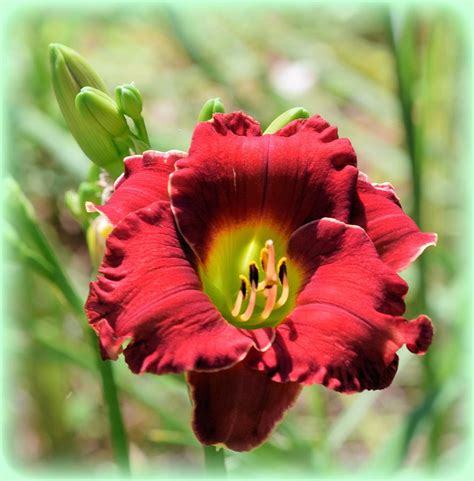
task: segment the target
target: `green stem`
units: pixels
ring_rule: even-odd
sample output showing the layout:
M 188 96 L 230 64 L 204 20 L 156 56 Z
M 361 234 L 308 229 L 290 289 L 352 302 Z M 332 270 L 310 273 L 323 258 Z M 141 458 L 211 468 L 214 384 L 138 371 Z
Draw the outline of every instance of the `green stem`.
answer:
M 130 470 L 127 435 L 125 429 L 112 368 L 111 362 L 104 362 L 101 358 L 98 346 L 97 337 L 92 329 L 88 325 L 83 309 L 83 301 L 75 290 L 66 274 L 60 267 L 56 262 L 55 274 L 62 293 L 69 306 L 79 319 L 96 361 L 100 376 L 103 396 L 107 411 L 109 421 L 111 442 L 115 460 L 120 469 L 124 474 L 128 474 Z
M 99 371 L 101 379 L 103 396 L 107 411 L 110 428 L 111 445 L 117 465 L 122 473 L 126 475 L 130 474 L 129 448 L 127 435 L 121 411 L 117 388 L 114 377 L 113 367 L 110 361 L 104 361 L 100 354 L 97 337 L 93 330 L 88 326 L 86 328 L 90 343 L 94 353 L 97 367 Z M 94 256 L 91 255 L 89 242 L 88 244 L 89 252 L 92 268 L 92 276 L 96 275 L 99 266 L 94 264 Z M 87 320 L 84 315 L 83 307 L 81 301 L 80 311 L 86 325 L 87 325 Z
M 94 332 L 90 329 L 90 341 L 96 355 L 96 362 L 101 378 L 104 401 L 107 407 L 108 416 L 110 425 L 111 445 L 117 465 L 123 474 L 130 474 L 130 468 L 128 442 L 122 415 L 115 382 L 113 368 L 110 361 L 103 361 L 100 356 L 97 346 L 97 337 Z
M 140 116 L 138 119 L 133 121 L 135 126 L 137 130 L 138 137 L 150 147 L 150 142 L 148 134 L 143 116 Z
M 87 324 L 83 309 L 83 301 L 73 288 L 66 275 L 63 273 L 62 284 L 66 290 L 63 293 L 69 304 L 80 320 L 93 353 L 100 376 L 103 398 L 106 406 L 110 429 L 111 445 L 115 460 L 119 468 L 123 474 L 130 474 L 130 467 L 128 447 L 128 441 L 120 405 L 117 388 L 114 378 L 113 368 L 109 361 L 105 362 L 101 358 L 96 334 Z
M 207 474 L 217 476 L 225 476 L 226 473 L 224 448 L 218 449 L 214 446 L 203 446 L 204 454 L 204 458 L 206 470 Z

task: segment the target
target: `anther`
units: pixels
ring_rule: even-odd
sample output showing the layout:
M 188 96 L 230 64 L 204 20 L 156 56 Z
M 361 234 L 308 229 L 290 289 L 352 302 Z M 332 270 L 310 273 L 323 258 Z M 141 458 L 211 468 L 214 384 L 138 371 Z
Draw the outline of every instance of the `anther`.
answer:
M 241 321 L 248 321 L 252 315 L 255 308 L 257 290 L 259 278 L 259 273 L 258 268 L 255 262 L 253 262 L 249 265 L 249 269 L 250 291 L 249 302 L 245 311 L 240 317 Z
M 246 297 L 248 280 L 245 276 L 239 276 L 241 283 L 240 289 L 238 294 L 233 308 L 231 312 L 232 316 L 235 317 L 239 315 L 242 305 L 242 304 Z
M 287 261 L 286 257 L 283 257 L 279 260 L 277 269 L 278 271 L 278 276 L 279 280 L 282 285 L 286 276 L 287 278 L 287 272 L 286 261 Z
M 278 262 L 278 275 L 280 282 L 282 285 L 282 291 L 280 297 L 275 306 L 276 309 L 284 305 L 288 299 L 289 293 L 289 286 L 286 262 L 287 259 L 284 257 Z
M 251 262 L 249 266 L 249 278 L 251 286 L 252 288 L 255 284 L 255 288 L 258 284 L 259 280 L 259 273 L 258 268 L 255 262 Z

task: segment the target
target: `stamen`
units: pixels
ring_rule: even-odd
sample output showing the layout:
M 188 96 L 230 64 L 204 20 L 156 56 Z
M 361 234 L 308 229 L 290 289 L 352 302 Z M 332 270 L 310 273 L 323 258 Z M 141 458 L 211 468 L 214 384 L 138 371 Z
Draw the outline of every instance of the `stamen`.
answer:
M 259 276 L 258 268 L 255 262 L 252 262 L 249 266 L 250 293 L 249 302 L 245 311 L 240 317 L 241 321 L 248 321 L 252 315 L 255 308 L 257 288 L 258 284 Z
M 262 320 L 266 320 L 270 315 L 274 308 L 276 300 L 277 292 L 277 286 L 276 284 L 267 289 L 268 295 L 267 293 L 267 298 L 265 306 L 260 316 Z
M 246 297 L 248 280 L 245 276 L 239 276 L 241 283 L 240 289 L 238 294 L 233 308 L 231 312 L 231 313 L 233 317 L 237 317 L 240 312 L 242 305 L 243 301 Z
M 261 249 L 260 255 L 260 259 L 262 267 L 264 272 L 266 272 L 268 264 L 269 253 L 268 249 L 265 247 Z M 258 291 L 263 291 L 263 295 L 266 297 L 268 293 L 267 293 L 265 289 L 266 285 L 266 278 L 258 284 L 257 292 Z
M 280 282 L 282 285 L 282 291 L 280 297 L 275 306 L 276 309 L 284 305 L 288 299 L 289 295 L 289 285 L 287 272 L 286 261 L 287 260 L 284 256 L 278 263 L 278 275 Z
M 274 309 L 280 308 L 288 301 L 289 295 L 289 284 L 286 261 L 288 260 L 283 256 L 276 266 L 275 249 L 272 239 L 265 241 L 265 245 L 260 252 L 260 262 L 265 275 L 263 280 L 259 283 L 259 269 L 256 262 L 249 263 L 249 273 L 248 278 L 245 276 L 240 276 L 241 285 L 238 293 L 231 313 L 233 317 L 238 317 L 240 321 L 245 322 L 253 317 L 257 301 L 257 293 L 260 292 L 266 298 L 264 308 L 258 317 L 254 318 L 253 326 L 269 318 Z M 248 297 L 248 304 L 243 314 L 239 315 L 244 302 Z M 279 283 L 282 287 L 281 293 L 277 301 Z

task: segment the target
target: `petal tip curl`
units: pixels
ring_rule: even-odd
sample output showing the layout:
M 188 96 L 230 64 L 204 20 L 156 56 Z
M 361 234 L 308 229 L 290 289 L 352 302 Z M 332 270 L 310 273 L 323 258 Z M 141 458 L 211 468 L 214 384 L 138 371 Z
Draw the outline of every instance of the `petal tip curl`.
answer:
M 351 223 L 361 226 L 369 235 L 383 261 L 398 273 L 410 266 L 424 251 L 429 246 L 436 245 L 437 234 L 422 232 L 413 220 L 403 210 L 394 189 L 389 183 L 377 184 L 370 183 L 365 174 L 359 173 L 357 188 L 357 194 L 351 217 Z
M 418 355 L 424 355 L 427 351 L 433 339 L 434 331 L 431 319 L 424 315 L 420 315 L 417 319 L 404 323 L 401 329 L 407 349 L 411 352 Z

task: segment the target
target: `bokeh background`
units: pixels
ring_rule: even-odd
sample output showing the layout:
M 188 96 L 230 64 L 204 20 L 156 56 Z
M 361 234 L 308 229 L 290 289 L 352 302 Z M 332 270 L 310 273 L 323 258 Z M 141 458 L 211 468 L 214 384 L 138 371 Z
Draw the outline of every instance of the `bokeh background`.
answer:
M 112 91 L 117 84 L 134 81 L 144 95 L 146 120 L 154 149 L 187 149 L 200 107 L 208 98 L 221 96 L 227 111 L 244 109 L 266 126 L 278 113 L 300 105 L 338 126 L 340 135 L 352 139 L 361 167 L 374 182 L 389 181 L 395 186 L 405 208 L 425 230 L 439 233 L 439 244 L 402 275 L 409 281 L 408 316 L 425 311 L 433 320 L 437 331 L 430 352 L 422 359 L 401 351 L 401 366 L 393 385 L 384 391 L 345 396 L 316 385 L 307 389 L 265 445 L 248 454 L 226 452 L 228 473 L 242 476 L 268 472 L 323 476 L 339 473 L 394 473 L 404 469 L 418 469 L 437 474 L 458 471 L 466 458 L 465 441 L 470 421 L 466 409 L 469 380 L 466 367 L 469 290 L 463 274 L 467 261 L 465 197 L 471 183 L 463 174 L 470 100 L 467 87 L 468 39 L 462 11 L 444 5 L 398 9 L 381 5 L 306 3 L 244 4 L 236 7 L 181 2 L 181 7 L 168 4 L 111 4 L 101 7 L 67 8 L 31 5 L 14 11 L 7 26 L 6 103 L 8 145 L 6 169 L 21 188 L 2 189 L 11 194 L 5 202 L 23 204 L 6 225 L 11 248 L 4 272 L 8 312 L 3 344 L 7 357 L 8 394 L 5 406 L 7 457 L 14 468 L 31 472 L 83 471 L 98 475 L 116 471 L 95 360 L 75 311 L 57 286 L 30 258 L 41 257 L 27 222 L 37 222 L 79 296 L 85 298 L 91 268 L 82 230 L 65 208 L 64 195 L 86 177 L 89 163 L 67 130 L 51 89 L 47 46 L 56 41 L 78 50 L 98 71 Z M 192 434 L 189 423 L 191 410 L 185 384 L 181 376 L 133 376 L 120 358 L 113 366 L 130 443 L 132 472 L 157 476 L 180 468 L 192 473 L 203 473 L 202 450 Z M 20 223 L 22 214 L 30 219 Z

